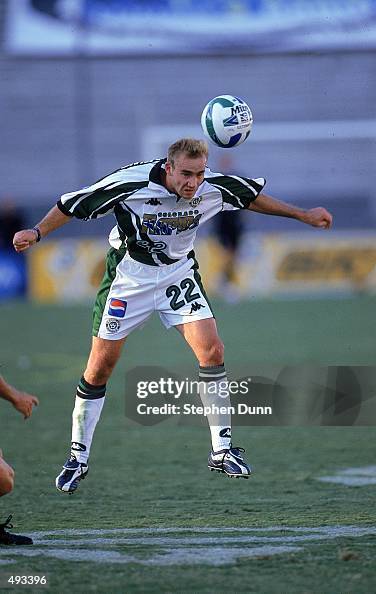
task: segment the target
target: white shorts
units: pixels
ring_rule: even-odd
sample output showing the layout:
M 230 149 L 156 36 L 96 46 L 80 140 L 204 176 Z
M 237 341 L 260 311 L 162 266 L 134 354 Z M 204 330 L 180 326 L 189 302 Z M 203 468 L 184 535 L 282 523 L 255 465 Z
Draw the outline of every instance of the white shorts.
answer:
M 116 266 L 112 264 L 112 271 L 109 275 L 109 266 L 98 293 L 94 311 L 93 335 L 110 340 L 118 340 L 124 338 L 137 328 L 143 325 L 154 311 L 158 312 L 162 322 L 166 328 L 198 320 L 214 317 L 201 282 L 197 262 L 194 258 L 184 259 L 170 265 L 155 266 L 146 265 L 134 260 L 127 253 Z

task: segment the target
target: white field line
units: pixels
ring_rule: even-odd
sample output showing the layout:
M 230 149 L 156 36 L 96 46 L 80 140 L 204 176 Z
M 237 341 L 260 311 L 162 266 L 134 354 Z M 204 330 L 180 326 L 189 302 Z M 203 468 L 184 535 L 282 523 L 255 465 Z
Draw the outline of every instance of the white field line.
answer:
M 276 526 L 264 528 L 215 528 L 211 527 L 183 528 L 138 528 L 130 529 L 80 530 L 70 529 L 64 530 L 40 531 L 30 534 L 34 538 L 35 546 L 0 550 L 0 564 L 13 563 L 15 557 L 46 557 L 68 561 L 123 564 L 132 563 L 151 566 L 207 564 L 217 566 L 236 563 L 237 559 L 300 552 L 304 550 L 301 545 L 311 542 L 326 541 L 337 538 L 376 535 L 376 526 L 335 526 L 313 527 L 291 527 Z M 127 552 L 113 550 L 113 547 L 127 546 Z M 222 535 L 231 531 L 237 533 L 230 536 Z M 188 533 L 191 535 L 179 537 L 175 535 Z M 148 550 L 140 552 L 140 545 Z
M 16 556 L 36 557 L 40 556 L 59 559 L 66 561 L 76 561 L 99 563 L 111 563 L 120 564 L 135 563 L 143 565 L 189 565 L 193 564 L 220 565 L 232 564 L 242 557 L 248 558 L 263 555 L 271 555 L 301 551 L 300 547 L 279 546 L 281 547 L 265 546 L 246 549 L 242 548 L 226 548 L 218 546 L 202 550 L 195 548 L 186 548 L 175 550 L 163 550 L 146 558 L 139 557 L 114 551 L 70 548 L 64 549 L 47 550 L 42 548 L 37 548 L 7 551 L 7 555 Z
M 374 485 L 376 484 L 376 466 L 367 466 L 363 467 L 355 467 L 338 470 L 334 475 L 318 477 L 317 480 L 330 483 L 341 484 L 346 486 L 357 487 L 361 486 Z

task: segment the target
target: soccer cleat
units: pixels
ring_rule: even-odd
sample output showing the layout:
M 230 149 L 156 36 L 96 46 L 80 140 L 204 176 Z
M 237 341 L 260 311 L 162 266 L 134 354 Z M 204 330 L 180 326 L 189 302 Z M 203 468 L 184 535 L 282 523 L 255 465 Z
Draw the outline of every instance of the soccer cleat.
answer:
M 71 454 L 71 456 L 66 462 L 63 467 L 63 469 L 56 479 L 56 487 L 59 491 L 71 494 L 77 489 L 80 480 L 85 478 L 88 472 L 88 464 L 78 462 L 75 456 Z
M 240 477 L 248 479 L 251 473 L 251 469 L 240 453 L 245 451 L 243 448 L 230 446 L 230 448 L 221 450 L 217 452 L 211 451 L 208 460 L 208 468 L 212 471 L 223 473 L 232 478 L 240 478 Z
M 32 539 L 28 537 L 20 535 L 12 534 L 6 531 L 5 528 L 13 529 L 13 525 L 10 522 L 12 518 L 12 515 L 10 515 L 5 522 L 0 524 L 0 545 L 8 545 L 6 546 L 15 545 L 32 545 L 33 543 Z

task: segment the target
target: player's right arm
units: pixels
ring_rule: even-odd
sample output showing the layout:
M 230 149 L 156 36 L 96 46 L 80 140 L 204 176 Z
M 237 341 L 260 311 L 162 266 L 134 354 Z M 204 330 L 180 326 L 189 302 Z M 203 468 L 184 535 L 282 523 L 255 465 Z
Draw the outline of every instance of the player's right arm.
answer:
M 73 219 L 65 214 L 55 205 L 38 224 L 32 229 L 21 230 L 14 235 L 13 242 L 14 248 L 17 252 L 21 252 L 27 250 L 39 240 L 38 233 L 39 228 L 40 238 L 44 237 Z

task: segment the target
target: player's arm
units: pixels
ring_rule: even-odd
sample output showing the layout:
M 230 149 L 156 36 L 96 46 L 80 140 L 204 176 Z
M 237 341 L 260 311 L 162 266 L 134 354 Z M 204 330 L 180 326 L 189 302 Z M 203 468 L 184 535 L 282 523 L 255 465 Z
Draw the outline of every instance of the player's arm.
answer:
M 0 397 L 11 402 L 16 409 L 23 415 L 25 419 L 31 416 L 33 406 L 37 406 L 39 403 L 38 398 L 35 396 L 18 390 L 6 382 L 0 374 Z
M 72 220 L 72 217 L 65 214 L 55 205 L 38 224 L 32 229 L 28 229 L 22 230 L 16 233 L 13 239 L 14 248 L 18 253 L 28 249 L 43 237 L 44 237 L 53 231 L 59 228 L 71 220 Z
M 332 223 L 332 216 L 324 207 L 318 207 L 306 210 L 276 199 L 261 192 L 256 199 L 248 205 L 248 210 L 264 214 L 292 218 L 309 225 L 325 229 L 330 228 Z

